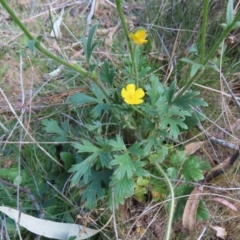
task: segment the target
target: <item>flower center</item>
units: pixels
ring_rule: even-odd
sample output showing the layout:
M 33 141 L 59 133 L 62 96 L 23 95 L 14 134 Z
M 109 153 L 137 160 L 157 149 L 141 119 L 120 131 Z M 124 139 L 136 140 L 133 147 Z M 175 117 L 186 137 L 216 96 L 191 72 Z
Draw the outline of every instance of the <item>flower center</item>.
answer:
M 130 91 L 129 93 L 129 97 L 130 99 L 134 99 L 135 97 L 135 92 L 134 91 Z

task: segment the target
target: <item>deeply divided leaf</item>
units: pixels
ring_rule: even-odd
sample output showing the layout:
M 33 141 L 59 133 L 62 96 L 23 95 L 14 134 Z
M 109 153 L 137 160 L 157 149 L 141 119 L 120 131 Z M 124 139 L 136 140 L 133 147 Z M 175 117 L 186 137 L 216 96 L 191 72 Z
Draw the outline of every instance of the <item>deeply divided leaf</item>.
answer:
M 134 191 L 135 183 L 133 179 L 124 178 L 124 179 L 118 181 L 113 184 L 111 184 L 113 188 L 114 194 L 114 203 L 115 207 L 118 207 L 119 204 L 124 204 L 124 200 L 128 197 L 130 197 L 133 195 Z M 110 200 L 112 196 L 113 195 L 111 195 Z
M 126 154 L 118 155 L 114 155 L 114 160 L 111 161 L 111 166 L 115 166 L 117 167 L 114 173 L 114 179 L 119 180 L 126 178 L 130 179 L 133 175 L 136 170 L 131 158 L 130 157 L 128 153 L 124 153 Z

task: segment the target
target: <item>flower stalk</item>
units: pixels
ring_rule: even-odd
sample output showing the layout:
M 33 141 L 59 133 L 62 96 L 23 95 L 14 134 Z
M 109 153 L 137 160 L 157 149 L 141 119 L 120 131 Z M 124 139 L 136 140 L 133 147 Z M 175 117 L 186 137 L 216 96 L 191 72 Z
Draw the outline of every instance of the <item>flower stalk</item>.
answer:
M 155 164 L 159 172 L 162 174 L 166 181 L 168 185 L 170 192 L 171 197 L 170 204 L 170 210 L 168 220 L 166 232 L 165 236 L 165 240 L 170 240 L 171 234 L 171 230 L 173 218 L 174 212 L 175 201 L 174 190 L 172 184 L 170 180 L 165 172 L 157 162 L 155 162 Z
M 118 13 L 120 18 L 125 35 L 128 43 L 128 47 L 130 52 L 132 63 L 132 71 L 136 78 L 135 83 L 135 84 L 138 88 L 138 72 L 137 65 L 135 59 L 135 51 L 136 47 L 135 45 L 133 46 L 132 42 L 137 45 L 141 45 L 148 42 L 147 41 L 146 39 L 145 39 L 147 35 L 146 31 L 142 29 L 138 30 L 134 33 L 129 33 L 127 25 L 125 19 L 121 4 L 121 0 L 115 0 L 117 8 Z

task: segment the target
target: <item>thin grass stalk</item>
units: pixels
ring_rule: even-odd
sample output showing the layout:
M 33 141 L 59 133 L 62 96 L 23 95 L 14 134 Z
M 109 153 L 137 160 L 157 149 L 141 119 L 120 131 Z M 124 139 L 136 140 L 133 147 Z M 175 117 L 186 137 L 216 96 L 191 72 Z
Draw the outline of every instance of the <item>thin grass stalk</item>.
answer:
M 62 59 L 53 54 L 43 47 L 39 41 L 32 36 L 25 26 L 16 15 L 6 2 L 5 0 L 0 0 L 0 2 L 4 8 L 9 14 L 16 23 L 21 29 L 28 38 L 34 42 L 34 46 L 41 52 L 48 57 L 57 62 L 79 73 L 88 78 L 96 84 L 101 90 L 105 96 L 108 101 L 109 101 L 109 97 L 107 93 L 103 87 L 101 83 L 97 78 L 96 74 L 92 73 L 90 73 L 77 64 L 73 65 Z
M 231 31 L 236 23 L 240 20 L 240 12 L 239 12 L 234 19 L 232 23 L 227 26 L 220 37 L 219 37 L 217 41 L 214 45 L 210 50 L 208 54 L 202 63 L 202 71 L 197 71 L 194 76 L 191 77 L 186 84 L 180 91 L 175 98 L 175 100 L 176 100 L 182 96 L 185 92 L 185 91 L 189 89 L 192 84 L 198 79 L 203 72 L 203 67 L 205 67 L 209 62 L 209 61 L 213 56 L 219 47 L 222 42 L 224 41 Z
M 205 55 L 205 48 L 206 40 L 207 24 L 208 16 L 209 4 L 209 0 L 204 0 L 203 12 L 202 21 L 201 34 L 200 51 L 200 63 L 203 63 Z

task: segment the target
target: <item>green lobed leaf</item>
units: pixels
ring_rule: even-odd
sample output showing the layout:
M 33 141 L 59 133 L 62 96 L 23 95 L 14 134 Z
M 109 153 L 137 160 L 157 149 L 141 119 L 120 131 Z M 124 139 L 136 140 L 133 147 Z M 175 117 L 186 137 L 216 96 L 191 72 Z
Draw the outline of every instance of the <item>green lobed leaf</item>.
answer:
M 133 179 L 124 178 L 116 182 L 115 181 L 110 183 L 111 186 L 113 186 L 114 192 L 114 202 L 115 208 L 117 208 L 119 204 L 124 204 L 124 200 L 128 197 L 130 197 L 133 195 L 135 186 L 135 183 Z M 111 203 L 111 199 L 112 195 L 110 195 L 110 201 Z
M 183 163 L 185 161 L 186 157 L 185 151 L 177 151 L 177 153 L 171 155 L 171 156 L 170 160 L 173 165 L 175 168 L 179 169 L 179 168 Z
M 164 88 L 162 84 L 159 80 L 155 75 L 151 75 L 150 79 L 151 85 L 152 86 L 146 86 L 147 94 L 150 98 L 151 102 L 151 105 L 155 105 L 158 100 L 159 100 L 160 96 L 162 96 L 164 92 Z
M 75 159 L 73 155 L 71 153 L 67 152 L 61 152 L 60 155 L 61 158 L 64 163 L 65 164 L 63 164 L 66 171 L 68 171 L 74 163 Z
M 141 78 L 145 77 L 147 73 L 151 70 L 151 67 L 146 67 L 142 69 L 138 74 L 139 78 Z
M 90 142 L 86 140 L 83 139 L 82 142 L 84 144 L 77 143 L 73 143 L 71 144 L 74 148 L 78 150 L 78 153 L 82 153 L 86 152 L 91 153 L 95 152 L 96 153 L 100 152 L 101 149 L 94 145 Z
M 137 161 L 133 161 L 133 163 L 135 170 L 135 175 L 138 177 L 144 177 L 149 176 L 149 172 L 143 168 L 146 164 L 146 162 L 139 160 L 135 160 Z
M 71 180 L 71 186 L 73 186 L 77 185 L 82 177 L 83 177 L 83 181 L 86 185 L 89 181 L 89 178 L 91 174 L 91 169 L 94 162 L 98 155 L 98 153 L 94 153 L 89 156 L 83 161 L 80 163 L 74 165 L 70 168 L 68 172 L 74 172 L 74 174 Z
M 66 128 L 65 131 L 58 125 L 57 121 L 52 119 L 48 120 L 49 119 L 43 119 L 45 120 L 41 120 L 43 121 L 41 122 L 44 127 L 44 130 L 48 133 L 54 133 L 58 135 L 58 137 L 55 137 L 54 140 L 57 141 L 63 141 L 61 142 L 67 141 L 67 133 L 66 129 L 67 130 Z M 61 124 L 64 125 L 64 123 Z
M 175 99 L 173 102 L 174 105 L 177 106 L 182 109 L 189 111 L 191 111 L 191 105 L 192 107 L 203 106 L 208 106 L 208 105 L 204 100 L 200 98 L 196 98 L 196 97 L 199 93 L 200 92 L 192 91 L 188 91 L 183 94 L 185 95 L 179 96 L 181 97 Z
M 91 84 L 91 90 L 99 101 L 99 103 L 103 103 L 103 99 L 105 99 L 105 96 L 100 88 L 95 84 Z
M 160 131 L 155 131 L 151 133 L 153 134 L 145 140 L 146 146 L 145 145 L 144 150 L 148 153 L 150 153 L 153 149 L 157 151 L 159 150 L 159 145 L 160 147 L 164 138 L 163 134 L 157 134 L 162 132 Z
M 147 193 L 148 192 L 146 187 L 142 186 L 137 184 L 135 187 L 134 192 L 134 198 L 136 198 L 139 202 L 144 203 L 146 201 L 146 197 L 145 197 Z
M 92 55 L 92 53 L 94 49 L 97 45 L 97 42 L 93 42 L 93 37 L 95 33 L 98 26 L 98 24 L 94 24 L 96 25 L 93 25 L 89 32 L 87 40 L 85 36 L 84 36 L 81 38 L 84 50 L 84 51 L 86 58 L 88 64 L 90 64 L 90 59 Z
M 12 167 L 10 168 L 0 168 L 0 177 L 6 179 L 7 179 L 12 182 L 14 181 L 14 180 L 18 175 L 18 168 L 16 167 Z
M 169 137 L 171 137 L 175 139 L 178 139 L 178 137 L 180 134 L 180 127 L 184 129 L 187 129 L 187 125 L 184 123 L 184 119 L 169 117 L 165 117 L 162 121 L 162 129 L 169 129 Z
M 112 147 L 113 152 L 114 151 L 126 151 L 126 149 L 127 149 L 125 144 L 121 136 L 120 135 L 116 135 L 116 141 L 112 139 L 106 142 Z
M 133 162 L 128 153 L 124 153 L 126 154 L 118 155 L 114 155 L 114 158 L 110 163 L 111 166 L 117 166 L 115 171 L 113 175 L 115 180 L 120 180 L 124 178 L 126 178 L 130 179 L 133 175 L 136 170 L 135 166 L 134 166 Z
M 167 168 L 166 172 L 167 170 L 167 174 L 170 179 L 177 180 L 178 178 L 178 170 L 177 169 L 173 167 L 168 167 L 170 168 Z
M 136 156 L 138 156 L 142 157 L 147 155 L 147 153 L 143 148 L 142 150 L 141 143 L 135 142 L 135 143 L 131 145 L 128 149 L 128 151 L 132 154 Z
M 169 88 L 165 88 L 165 89 L 164 93 L 169 104 L 172 102 L 173 97 L 176 90 L 176 81 L 173 81 L 170 86 Z
M 109 105 L 104 103 L 100 103 L 98 104 L 91 110 L 91 114 L 93 118 L 93 119 L 97 119 L 99 117 L 104 113 L 108 113 L 109 109 Z
M 200 199 L 198 208 L 197 213 L 197 219 L 200 221 L 209 219 L 210 217 L 209 213 L 206 207 L 205 206 L 203 201 L 201 200 Z
M 74 105 L 75 106 L 81 105 L 80 106 L 87 103 L 99 103 L 99 100 L 93 97 L 86 95 L 82 93 L 75 93 L 75 94 L 68 98 L 67 103 L 70 103 Z
M 136 182 L 138 184 L 136 185 L 143 186 L 147 186 L 149 183 L 149 179 L 144 178 L 140 177 L 139 177 Z
M 160 163 L 163 162 L 168 154 L 168 148 L 166 146 L 162 145 L 161 144 L 158 148 L 156 153 L 152 154 L 151 155 L 151 163 L 155 163 L 156 162 Z
M 200 122 L 204 120 L 205 119 L 203 115 L 198 113 L 199 112 L 193 111 L 191 112 L 191 116 L 186 116 L 184 122 L 188 127 L 188 129 L 196 125 Z
M 113 85 L 113 81 L 116 74 L 116 69 L 114 68 L 110 68 L 109 66 L 109 62 L 106 60 L 105 60 L 101 68 L 100 75 L 100 79 L 101 81 L 107 83 L 111 88 Z
M 201 168 L 202 160 L 200 158 L 196 157 L 188 157 L 190 158 L 186 159 L 182 166 L 181 172 L 183 175 L 186 181 L 198 181 L 204 179 L 203 172 Z
M 91 175 L 89 178 L 89 183 L 85 189 L 84 190 L 82 194 L 81 200 L 84 202 L 85 202 L 85 207 L 89 209 L 93 209 L 97 205 L 97 201 L 101 199 L 104 195 L 104 186 L 108 186 L 108 185 L 110 181 L 110 177 L 112 174 L 112 170 L 106 170 L 98 172 L 93 170 L 91 173 Z
M 102 169 L 104 167 L 111 168 L 110 163 L 110 162 L 112 159 L 112 155 L 108 152 L 103 152 L 103 151 L 99 153 L 99 158 Z

